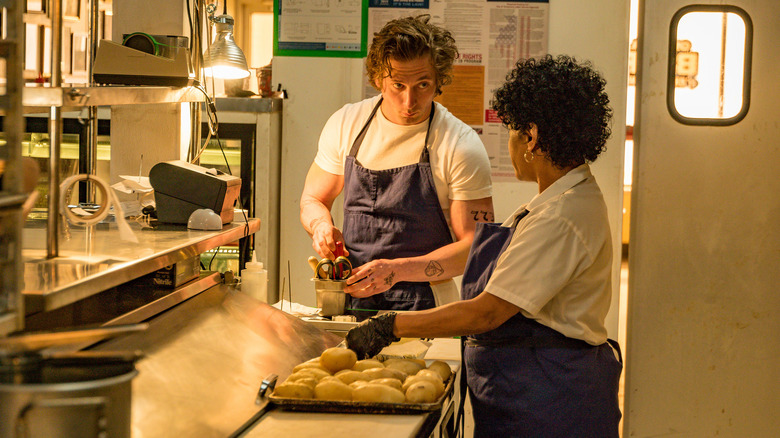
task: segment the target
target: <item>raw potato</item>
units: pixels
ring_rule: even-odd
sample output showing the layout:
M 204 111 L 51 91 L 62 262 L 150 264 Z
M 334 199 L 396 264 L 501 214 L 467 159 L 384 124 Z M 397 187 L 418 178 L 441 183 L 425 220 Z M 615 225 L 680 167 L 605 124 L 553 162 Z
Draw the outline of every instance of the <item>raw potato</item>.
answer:
M 435 397 L 438 398 L 444 391 L 444 385 L 437 374 L 435 378 L 427 375 L 422 375 L 419 373 L 414 376 L 409 376 L 404 382 L 402 389 L 405 393 L 411 385 L 419 381 L 428 381 L 432 383 L 436 389 L 436 393 Z
M 295 383 L 304 384 L 314 389 L 318 382 L 318 380 L 312 376 L 308 375 L 303 375 L 301 376 L 297 376 L 297 378 L 293 379 L 288 378 L 284 383 Z
M 353 388 L 334 378 L 335 379 L 323 379 L 314 389 L 314 394 L 316 399 L 325 400 L 345 400 L 350 401 L 352 398 Z
M 349 384 L 356 381 L 368 381 L 372 379 L 362 372 L 350 370 L 343 370 L 336 373 L 335 377 L 345 384 Z
M 452 374 L 451 367 L 446 363 L 440 360 L 436 360 L 427 367 L 427 369 L 435 371 L 439 374 L 443 382 L 446 382 Z
M 405 359 L 389 359 L 384 362 L 384 366 L 387 368 L 396 369 L 408 375 L 415 375 L 419 371 L 425 368 L 425 366 L 421 365 L 417 362 L 411 360 Z
M 417 375 L 428 377 L 432 378 L 431 379 L 443 381 L 440 374 L 434 370 L 424 369 L 417 373 Z
M 328 371 L 319 363 L 319 358 L 317 358 L 317 362 L 305 362 L 295 366 L 293 369 L 294 373 L 306 368 L 315 368 L 320 369 L 324 371 Z
M 318 368 L 303 368 L 294 374 L 307 374 L 319 380 L 323 378 L 331 375 L 329 372 Z
M 356 362 L 352 369 L 356 371 L 362 371 L 373 368 L 383 368 L 384 364 L 378 360 L 372 359 L 363 359 L 365 360 L 360 360 Z
M 399 380 L 403 382 L 406 379 L 407 375 L 399 370 L 388 368 L 374 368 L 362 371 L 371 378 L 371 380 L 383 378 L 394 378 Z
M 273 394 L 278 397 L 310 399 L 314 397 L 314 390 L 309 386 L 301 383 L 293 382 L 285 382 L 275 387 L 274 393 Z
M 380 403 L 403 403 L 405 400 L 405 396 L 401 391 L 386 385 L 372 383 L 368 383 L 353 390 L 353 401 L 360 401 Z
M 326 369 L 334 373 L 344 369 L 349 369 L 353 367 L 357 361 L 357 356 L 354 351 L 346 348 L 333 347 L 325 350 L 320 357 L 320 364 Z
M 407 402 L 412 403 L 432 403 L 438 398 L 436 395 L 436 389 L 431 381 L 421 379 L 410 385 L 405 393 Z
M 370 383 L 381 384 L 387 385 L 397 389 L 400 391 L 402 390 L 402 382 L 400 382 L 400 380 L 393 378 L 381 378 L 383 379 L 379 379 L 371 380 Z
M 359 380 L 358 381 L 354 381 L 348 385 L 354 389 L 363 386 L 369 383 L 369 381 L 365 381 Z

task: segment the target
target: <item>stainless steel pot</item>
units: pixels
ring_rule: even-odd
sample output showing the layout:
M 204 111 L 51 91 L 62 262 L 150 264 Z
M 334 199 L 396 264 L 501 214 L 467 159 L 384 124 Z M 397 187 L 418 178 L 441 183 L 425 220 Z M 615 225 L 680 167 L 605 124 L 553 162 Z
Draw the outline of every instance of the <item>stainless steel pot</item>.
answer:
M 83 352 L 44 354 L 40 349 L 55 345 L 63 345 L 76 339 L 109 337 L 121 333 L 145 329 L 145 326 L 136 325 L 125 327 L 71 332 L 43 333 L 0 339 L 0 429 L 0 437 L 53 437 L 57 438 L 82 437 L 131 437 L 131 381 L 138 373 L 134 363 L 141 355 L 136 352 Z

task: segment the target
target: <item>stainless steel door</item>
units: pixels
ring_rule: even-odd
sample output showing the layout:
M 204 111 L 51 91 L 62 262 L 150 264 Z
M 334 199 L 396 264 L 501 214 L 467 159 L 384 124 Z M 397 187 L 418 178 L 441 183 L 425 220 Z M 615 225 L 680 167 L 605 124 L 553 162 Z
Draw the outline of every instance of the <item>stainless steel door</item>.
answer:
M 671 21 L 676 12 L 691 3 L 678 0 L 651 0 L 640 5 L 640 70 L 638 79 L 634 169 L 630 241 L 624 436 L 639 437 L 668 435 L 692 437 L 708 436 L 757 437 L 773 436 L 780 428 L 778 379 L 780 366 L 780 292 L 780 225 L 780 146 L 780 44 L 780 2 L 773 0 L 734 0 L 727 3 L 745 11 L 753 23 L 749 110 L 743 120 L 729 126 L 688 125 L 675 120 L 667 109 L 667 71 Z M 724 5 L 720 1 L 706 0 L 696 4 Z

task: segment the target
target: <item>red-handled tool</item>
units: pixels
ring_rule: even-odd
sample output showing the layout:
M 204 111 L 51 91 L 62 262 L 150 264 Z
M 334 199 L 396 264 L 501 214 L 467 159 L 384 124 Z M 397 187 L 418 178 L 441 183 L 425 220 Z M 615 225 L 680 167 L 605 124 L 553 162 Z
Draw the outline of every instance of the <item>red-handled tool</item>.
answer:
M 343 242 L 337 241 L 335 245 L 334 255 L 336 259 L 344 256 L 344 249 Z M 343 279 L 343 268 L 339 265 L 334 267 L 334 278 Z

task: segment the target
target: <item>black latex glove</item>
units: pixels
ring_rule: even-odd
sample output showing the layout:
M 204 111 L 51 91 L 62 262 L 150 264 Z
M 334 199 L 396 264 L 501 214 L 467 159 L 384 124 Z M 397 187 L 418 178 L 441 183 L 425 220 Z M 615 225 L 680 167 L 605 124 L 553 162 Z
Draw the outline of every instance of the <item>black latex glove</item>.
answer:
M 372 357 L 379 353 L 383 348 L 400 339 L 394 336 L 393 330 L 396 313 L 390 312 L 369 319 L 363 322 L 359 325 L 349 330 L 346 337 L 347 347 L 355 352 L 359 360 Z

